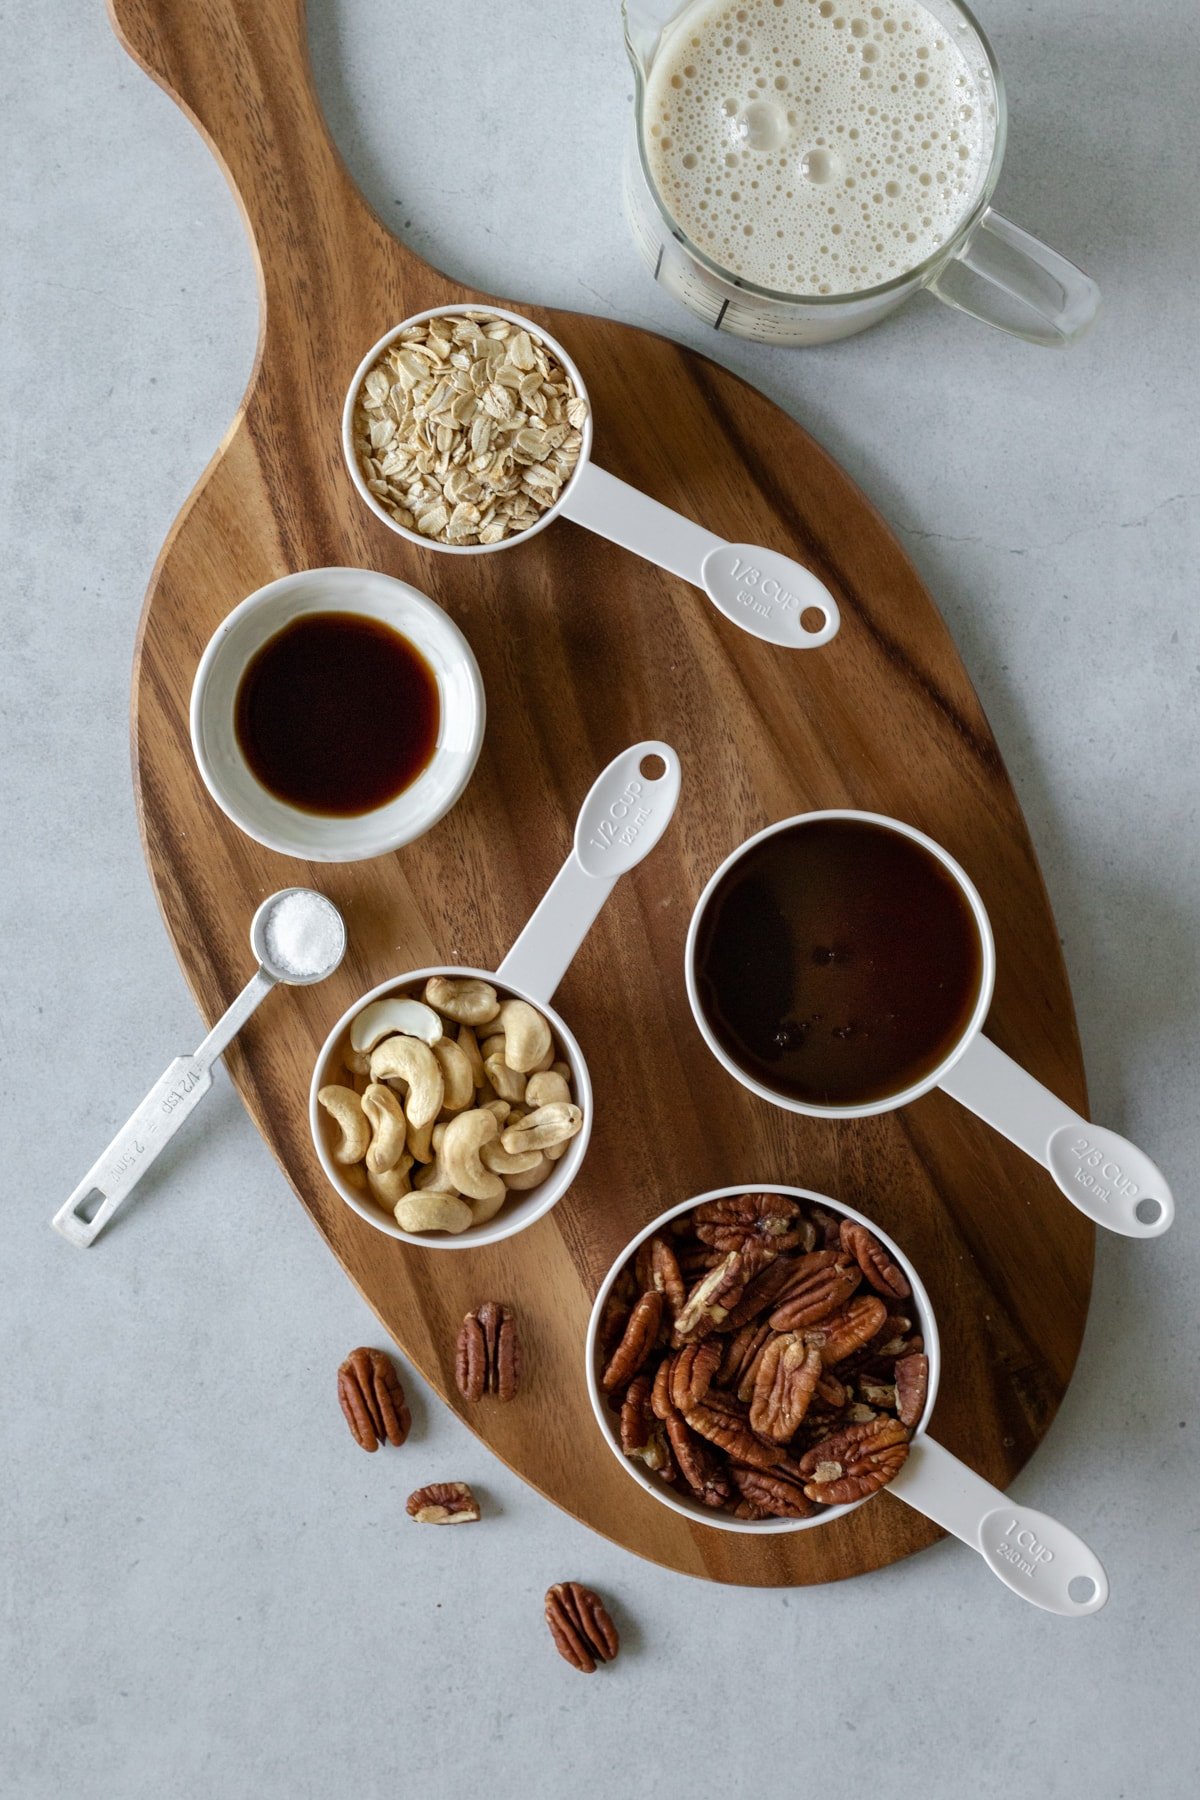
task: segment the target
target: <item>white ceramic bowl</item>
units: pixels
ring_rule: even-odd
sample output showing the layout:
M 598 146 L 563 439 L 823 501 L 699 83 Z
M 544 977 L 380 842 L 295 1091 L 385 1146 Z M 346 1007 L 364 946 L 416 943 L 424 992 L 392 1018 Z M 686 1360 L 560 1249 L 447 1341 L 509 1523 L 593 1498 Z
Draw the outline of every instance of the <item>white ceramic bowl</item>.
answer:
M 691 1520 L 713 1528 L 752 1535 L 769 1535 L 817 1528 L 869 1502 L 874 1496 L 828 1508 L 806 1519 L 740 1520 L 674 1491 L 648 1471 L 640 1460 L 625 1456 L 619 1441 L 619 1415 L 609 1407 L 609 1399 L 600 1386 L 599 1330 L 604 1308 L 618 1276 L 644 1241 L 683 1214 L 709 1202 L 750 1192 L 780 1194 L 811 1203 L 865 1225 L 891 1254 L 910 1282 L 915 1313 L 914 1323 L 923 1336 L 928 1363 L 928 1388 L 925 1406 L 913 1434 L 915 1438 L 925 1431 L 935 1402 L 940 1371 L 940 1349 L 936 1323 L 926 1290 L 905 1254 L 874 1221 L 826 1195 L 796 1187 L 756 1183 L 745 1183 L 710 1191 L 687 1200 L 660 1215 L 631 1240 L 611 1268 L 596 1297 L 588 1327 L 585 1355 L 586 1377 L 592 1408 L 606 1442 L 632 1480 L 665 1506 Z
M 424 968 L 392 978 L 362 996 L 341 1017 L 328 1036 L 317 1059 L 310 1088 L 309 1119 L 314 1144 L 325 1175 L 347 1205 L 376 1229 L 398 1240 L 436 1250 L 474 1249 L 514 1236 L 545 1216 L 569 1188 L 584 1161 L 590 1137 L 593 1113 L 593 1095 L 588 1069 L 577 1039 L 552 1007 L 486 970 L 455 965 Z M 417 997 L 430 976 L 445 976 L 455 979 L 477 977 L 493 984 L 503 996 L 527 1000 L 548 1020 L 561 1056 L 570 1066 L 573 1099 L 583 1113 L 583 1125 L 545 1180 L 537 1188 L 512 1194 L 492 1220 L 459 1233 L 406 1233 L 391 1214 L 374 1204 L 368 1193 L 355 1191 L 329 1153 L 325 1136 L 326 1116 L 317 1099 L 318 1091 L 332 1079 L 344 1080 L 340 1063 L 335 1064 L 335 1051 L 354 1017 L 373 1001 L 403 991 Z
M 192 690 L 190 718 L 193 749 L 202 778 L 216 803 L 245 833 L 271 849 L 315 862 L 347 862 L 378 856 L 410 842 L 428 830 L 457 802 L 472 775 L 482 742 L 486 711 L 482 677 L 469 643 L 447 614 L 416 588 L 376 571 L 334 567 L 300 572 L 277 580 L 252 594 L 226 617 L 208 644 L 198 666 Z M 300 615 L 343 611 L 378 620 L 399 632 L 422 654 L 437 680 L 440 706 L 438 741 L 428 765 L 408 788 L 387 804 L 355 817 L 331 817 L 308 813 L 274 796 L 255 778 L 238 746 L 234 723 L 237 690 L 248 663 L 261 646 Z
M 579 369 L 560 343 L 524 316 L 491 305 L 460 303 L 427 309 L 404 320 L 383 335 L 367 353 L 355 373 L 344 401 L 342 427 L 343 452 L 350 476 L 363 501 L 388 528 L 423 549 L 446 554 L 473 556 L 509 549 L 543 531 L 562 511 L 590 458 L 593 432 L 591 408 L 582 428 L 582 441 L 577 463 L 555 501 L 530 528 L 490 545 L 451 544 L 421 535 L 398 522 L 367 487 L 354 450 L 353 418 L 356 401 L 366 376 L 387 348 L 407 329 L 434 317 L 471 317 L 484 322 L 490 319 L 503 319 L 518 326 L 543 345 L 568 373 L 578 395 L 587 399 L 587 390 Z

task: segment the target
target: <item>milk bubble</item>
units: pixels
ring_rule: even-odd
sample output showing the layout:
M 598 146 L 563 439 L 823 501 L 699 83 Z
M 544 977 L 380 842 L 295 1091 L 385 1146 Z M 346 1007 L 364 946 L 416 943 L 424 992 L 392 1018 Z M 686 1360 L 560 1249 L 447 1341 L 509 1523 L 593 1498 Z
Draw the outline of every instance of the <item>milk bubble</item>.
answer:
M 738 278 L 792 294 L 860 292 L 904 273 L 945 245 L 977 198 L 989 164 L 995 133 L 995 101 L 985 73 L 977 80 L 957 39 L 916 0 L 740 0 L 696 0 L 669 26 L 652 65 L 646 86 L 643 141 L 652 178 L 676 223 L 698 248 Z

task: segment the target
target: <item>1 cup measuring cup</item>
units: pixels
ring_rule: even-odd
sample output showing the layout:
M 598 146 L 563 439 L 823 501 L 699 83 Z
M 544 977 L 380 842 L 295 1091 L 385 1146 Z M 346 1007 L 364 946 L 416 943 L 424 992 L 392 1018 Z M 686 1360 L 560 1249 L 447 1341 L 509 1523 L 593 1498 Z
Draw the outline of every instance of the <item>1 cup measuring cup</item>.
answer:
M 836 601 L 822 582 L 808 569 L 776 549 L 726 541 L 591 462 L 593 429 L 590 405 L 582 429 L 582 443 L 575 468 L 556 499 L 530 528 L 490 544 L 447 543 L 410 529 L 397 520 L 370 489 L 355 452 L 355 406 L 366 377 L 389 346 L 405 332 L 431 318 L 505 320 L 529 333 L 567 372 L 579 396 L 587 399 L 587 390 L 576 364 L 555 338 L 522 316 L 497 307 L 448 305 L 413 315 L 385 334 L 365 355 L 351 382 L 343 409 L 343 448 L 350 475 L 364 501 L 386 526 L 420 547 L 452 555 L 480 555 L 511 548 L 550 525 L 560 514 L 700 588 L 723 615 L 753 636 L 783 648 L 810 649 L 826 645 L 839 630 L 840 616 Z
M 391 978 L 361 997 L 335 1024 L 318 1056 L 311 1084 L 309 1114 L 314 1145 L 326 1176 L 345 1202 L 374 1228 L 402 1241 L 440 1250 L 475 1248 L 515 1235 L 548 1213 L 572 1183 L 586 1155 L 593 1119 L 592 1089 L 587 1064 L 575 1035 L 549 1002 L 617 880 L 637 866 L 658 843 L 672 817 L 680 792 L 681 774 L 678 756 L 666 743 L 645 740 L 615 757 L 593 785 L 578 814 L 572 852 L 496 971 L 452 965 L 423 968 Z M 354 1019 L 370 1004 L 400 992 L 417 998 L 430 978 L 475 979 L 494 986 L 500 998 L 527 1002 L 543 1016 L 570 1071 L 570 1092 L 582 1115 L 582 1125 L 536 1188 L 510 1192 L 500 1210 L 483 1222 L 468 1225 L 459 1235 L 408 1231 L 351 1180 L 331 1149 L 329 1122 L 317 1097 L 330 1083 L 341 1084 L 345 1040 Z M 422 1150 L 426 1167 L 432 1153 Z
M 1094 1223 L 1129 1238 L 1155 1238 L 1168 1230 L 1174 1217 L 1174 1200 L 1165 1177 L 1147 1155 L 1119 1134 L 1089 1122 L 1047 1089 L 982 1033 L 994 987 L 996 960 L 991 926 L 980 895 L 961 866 L 935 840 L 894 818 L 851 810 L 827 810 L 784 820 L 752 836 L 727 857 L 708 882 L 693 912 L 685 948 L 685 980 L 693 1015 L 706 1044 L 728 1072 L 750 1091 L 780 1107 L 807 1116 L 842 1119 L 868 1116 L 905 1106 L 937 1086 L 943 1089 L 1044 1165 L 1065 1197 Z M 698 966 L 698 950 L 708 905 L 724 878 L 746 854 L 771 837 L 807 825 L 840 820 L 876 827 L 908 837 L 938 861 L 956 884 L 971 913 L 979 940 L 980 972 L 974 1003 L 963 1031 L 934 1069 L 901 1091 L 857 1104 L 820 1104 L 776 1091 L 745 1070 L 720 1040 L 707 1013 Z
M 624 170 L 625 210 L 640 254 L 664 289 L 715 330 L 781 345 L 813 345 L 847 337 L 876 323 L 924 287 L 957 310 L 1028 341 L 1050 346 L 1066 344 L 1086 330 L 1099 306 L 1099 290 L 1082 270 L 991 207 L 1005 152 L 1007 111 L 1000 66 L 979 24 L 960 0 L 921 0 L 920 10 L 945 31 L 943 43 L 963 58 L 962 80 L 973 85 L 987 131 L 961 214 L 943 241 L 896 274 L 850 291 L 789 292 L 748 278 L 698 245 L 673 213 L 655 176 L 649 132 L 660 129 L 647 104 L 648 91 L 677 60 L 691 33 L 714 32 L 713 7 L 695 0 L 622 0 L 625 45 L 635 74 L 634 119 Z M 768 89 L 767 76 L 782 63 L 777 7 L 739 9 L 737 31 L 746 34 L 746 91 L 731 85 L 723 125 L 728 135 L 714 146 L 714 158 L 738 164 L 738 176 L 755 187 L 784 163 L 797 189 L 804 189 L 808 164 L 830 153 L 817 147 L 837 141 L 847 188 L 883 203 L 886 168 L 871 166 L 867 129 L 853 148 L 847 141 L 860 135 L 853 117 L 839 123 L 853 128 L 839 140 L 812 136 L 803 83 L 789 85 L 790 70 Z M 884 47 L 904 42 L 890 16 L 882 24 L 879 9 L 821 6 L 835 38 L 831 51 L 875 57 L 874 38 L 879 33 Z M 892 106 L 922 99 L 914 85 L 900 87 Z M 878 81 L 863 87 L 884 109 L 889 102 Z M 916 135 L 933 129 L 933 119 L 918 106 Z M 754 87 L 755 61 L 760 58 L 763 76 Z
M 804 1188 L 755 1183 L 713 1190 L 673 1207 L 648 1224 L 622 1251 L 597 1292 L 586 1337 L 585 1372 L 593 1412 L 606 1443 L 631 1478 L 660 1503 L 692 1521 L 726 1531 L 756 1536 L 818 1528 L 878 1499 L 878 1493 L 829 1507 L 810 1516 L 742 1520 L 693 1498 L 686 1486 L 669 1487 L 622 1449 L 617 1416 L 600 1382 L 605 1360 L 600 1347 L 606 1307 L 618 1279 L 643 1243 L 701 1205 L 747 1193 L 780 1195 L 812 1204 L 864 1226 L 887 1250 L 908 1281 L 912 1296 L 901 1304 L 914 1307 L 928 1365 L 925 1405 L 913 1430 L 905 1462 L 885 1489 L 975 1550 L 1004 1585 L 1035 1606 L 1060 1616 L 1079 1617 L 1099 1610 L 1108 1598 L 1108 1580 L 1100 1560 L 1071 1530 L 992 1486 L 927 1434 L 936 1399 L 942 1362 L 935 1314 L 920 1276 L 898 1246 L 872 1221 L 842 1203 Z

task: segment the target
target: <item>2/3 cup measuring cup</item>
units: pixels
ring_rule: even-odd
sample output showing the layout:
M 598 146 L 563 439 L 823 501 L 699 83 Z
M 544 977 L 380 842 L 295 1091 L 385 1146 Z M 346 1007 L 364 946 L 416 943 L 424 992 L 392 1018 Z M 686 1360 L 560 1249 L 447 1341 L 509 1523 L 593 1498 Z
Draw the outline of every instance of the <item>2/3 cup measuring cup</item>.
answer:
M 940 1347 L 934 1311 L 918 1274 L 899 1248 L 874 1222 L 839 1202 L 802 1188 L 752 1183 L 714 1190 L 669 1209 L 645 1227 L 618 1257 L 596 1296 L 586 1339 L 585 1371 L 593 1412 L 606 1442 L 631 1478 L 663 1505 L 699 1524 L 754 1536 L 817 1528 L 879 1498 L 878 1494 L 834 1506 L 807 1518 L 737 1519 L 664 1484 L 621 1450 L 616 1415 L 601 1387 L 600 1332 L 607 1302 L 619 1275 L 643 1242 L 698 1206 L 749 1191 L 774 1193 L 810 1202 L 863 1225 L 880 1240 L 908 1279 L 919 1327 L 928 1361 L 927 1397 L 904 1464 L 885 1490 L 931 1519 L 976 1551 L 1004 1584 L 1033 1605 L 1061 1616 L 1076 1617 L 1100 1610 L 1108 1598 L 1108 1580 L 1099 1559 L 1072 1531 L 1043 1513 L 1015 1501 L 991 1485 L 927 1434 L 940 1376 Z
M 921 0 L 921 5 L 964 57 L 990 125 L 990 143 L 982 145 L 975 187 L 949 236 L 914 266 L 858 291 L 793 293 L 755 284 L 698 247 L 673 215 L 654 176 L 648 142 L 647 85 L 656 60 L 678 49 L 682 34 L 717 28 L 700 17 L 715 11 L 708 0 L 623 0 L 625 43 L 635 73 L 634 122 L 624 173 L 626 210 L 637 246 L 659 284 L 716 330 L 782 345 L 812 345 L 845 337 L 872 326 L 924 287 L 952 307 L 1031 342 L 1059 346 L 1078 336 L 1095 317 L 1100 295 L 1092 280 L 1072 263 L 995 211 L 990 202 L 1001 171 L 1006 139 L 1006 105 L 1003 81 L 992 49 L 973 15 L 957 0 Z M 865 53 L 871 54 L 869 8 L 826 4 L 819 9 L 840 29 L 837 50 L 856 51 L 853 33 L 863 32 Z M 738 172 L 753 182 L 755 158 L 767 146 L 736 138 L 740 120 L 733 99 L 726 152 L 742 165 Z M 798 85 L 797 141 L 777 151 L 795 164 L 795 180 L 801 184 L 811 149 L 804 138 L 804 88 Z M 861 194 L 885 172 L 870 176 L 852 159 Z M 764 55 L 764 87 L 771 71 L 765 54 L 770 44 L 754 44 Z M 764 30 L 769 36 L 774 8 L 767 7 Z M 753 31 L 753 21 L 732 29 Z M 897 29 L 889 17 L 883 29 Z M 899 90 L 900 105 L 910 89 Z
M 452 305 L 430 309 L 406 319 L 383 336 L 364 357 L 351 382 L 343 409 L 343 448 L 348 469 L 361 497 L 386 526 L 422 548 L 459 556 L 482 555 L 515 547 L 548 526 L 561 514 L 700 588 L 723 615 L 753 636 L 786 649 L 817 648 L 829 642 L 839 630 L 840 614 L 834 597 L 811 571 L 775 549 L 729 542 L 597 466 L 591 460 L 593 430 L 590 406 L 582 430 L 582 443 L 577 464 L 554 504 L 529 529 L 491 544 L 450 544 L 409 529 L 394 518 L 370 490 L 355 453 L 354 414 L 364 379 L 391 344 L 412 327 L 434 318 L 502 319 L 523 329 L 559 362 L 584 400 L 588 394 L 579 369 L 559 342 L 524 317 L 497 307 Z
M 1164 1234 L 1174 1219 L 1174 1201 L 1165 1177 L 1148 1156 L 1120 1135 L 1089 1122 L 1053 1094 L 983 1034 L 995 980 L 996 956 L 989 919 L 978 891 L 959 864 L 931 838 L 899 820 L 864 812 L 831 809 L 782 821 L 749 838 L 720 865 L 701 894 L 690 923 L 685 952 L 685 978 L 692 1011 L 705 1043 L 730 1074 L 756 1095 L 792 1112 L 825 1119 L 865 1117 L 906 1105 L 939 1086 L 1045 1166 L 1066 1198 L 1094 1223 L 1127 1237 L 1150 1238 Z M 959 889 L 973 918 L 980 949 L 980 976 L 973 1007 L 963 1031 L 936 1068 L 903 1090 L 857 1104 L 825 1105 L 779 1093 L 744 1070 L 722 1042 L 708 1016 L 698 966 L 698 950 L 708 905 L 728 872 L 757 845 L 779 833 L 829 820 L 845 820 L 894 832 L 915 842 L 942 865 Z
M 638 865 L 657 844 L 674 814 L 681 783 L 680 763 L 673 749 L 659 741 L 644 741 L 622 752 L 600 775 L 584 801 L 576 823 L 573 850 L 498 969 L 494 972 L 456 965 L 415 970 L 387 980 L 360 998 L 336 1023 L 318 1056 L 311 1084 L 309 1114 L 314 1144 L 325 1174 L 346 1203 L 371 1225 L 396 1239 L 434 1249 L 476 1248 L 517 1234 L 548 1213 L 573 1182 L 586 1154 L 593 1116 L 592 1088 L 586 1062 L 576 1037 L 549 1001 L 618 879 Z M 488 1222 L 471 1225 L 458 1236 L 408 1232 L 348 1181 L 345 1168 L 334 1161 L 317 1093 L 331 1081 L 340 1082 L 339 1049 L 353 1019 L 369 1004 L 400 991 L 418 995 L 430 976 L 457 979 L 476 977 L 496 985 L 504 997 L 527 1001 L 543 1014 L 571 1071 L 571 1092 L 583 1115 L 582 1126 L 545 1179 L 535 1189 L 511 1193 L 500 1211 Z

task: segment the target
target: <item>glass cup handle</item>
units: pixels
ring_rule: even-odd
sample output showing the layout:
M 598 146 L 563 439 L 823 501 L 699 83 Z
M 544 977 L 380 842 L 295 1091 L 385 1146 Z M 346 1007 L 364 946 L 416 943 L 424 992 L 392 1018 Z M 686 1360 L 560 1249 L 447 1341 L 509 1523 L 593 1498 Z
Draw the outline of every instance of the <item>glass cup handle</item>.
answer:
M 1100 301 L 1099 288 L 1085 272 L 989 206 L 957 254 L 941 267 L 928 285 L 948 305 L 1011 334 L 1042 345 L 1062 346 L 1079 337 L 1094 320 Z

